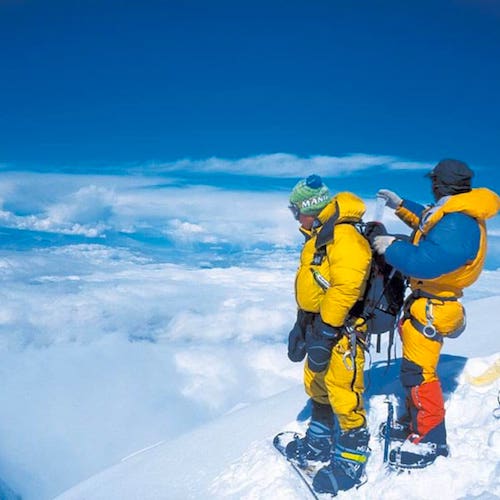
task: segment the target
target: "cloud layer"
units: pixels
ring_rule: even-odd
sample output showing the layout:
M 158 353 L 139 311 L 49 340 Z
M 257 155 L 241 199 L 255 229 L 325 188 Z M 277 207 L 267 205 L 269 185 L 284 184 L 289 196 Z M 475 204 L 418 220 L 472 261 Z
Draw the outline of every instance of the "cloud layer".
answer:
M 294 181 L 284 177 L 266 183 L 264 177 L 254 178 L 255 190 L 245 184 L 252 179 L 239 173 L 240 183 L 226 185 L 207 170 L 206 177 L 164 172 L 153 175 L 79 175 L 11 171 L 0 173 L 0 280 L 0 350 L 2 386 L 0 393 L 0 477 L 23 493 L 23 498 L 44 500 L 136 450 L 173 437 L 208 420 L 301 383 L 301 366 L 287 362 L 285 340 L 295 318 L 293 280 L 302 239 L 287 207 L 289 190 Z M 488 301 L 488 311 L 497 308 L 498 271 L 489 270 L 464 300 Z M 482 304 L 471 303 L 470 329 L 484 331 Z M 391 232 L 407 231 L 388 209 L 383 218 Z M 490 237 L 493 256 L 498 255 L 498 223 Z M 368 219 L 373 218 L 375 199 L 366 199 Z M 463 349 L 470 353 L 470 338 L 464 338 Z M 273 170 L 285 174 L 284 166 Z
M 293 178 L 303 176 L 305 172 L 313 172 L 326 177 L 336 177 L 377 167 L 387 169 L 410 170 L 420 170 L 429 169 L 433 166 L 428 163 L 407 161 L 391 156 L 359 154 L 354 154 L 343 156 L 331 156 L 317 155 L 306 158 L 302 158 L 294 155 L 282 153 L 277 153 L 232 160 L 213 157 L 205 160 L 192 160 L 186 159 L 174 162 L 155 164 L 151 166 L 153 172 L 193 172 L 216 173 L 228 173 L 236 175 L 249 175 L 273 177 Z

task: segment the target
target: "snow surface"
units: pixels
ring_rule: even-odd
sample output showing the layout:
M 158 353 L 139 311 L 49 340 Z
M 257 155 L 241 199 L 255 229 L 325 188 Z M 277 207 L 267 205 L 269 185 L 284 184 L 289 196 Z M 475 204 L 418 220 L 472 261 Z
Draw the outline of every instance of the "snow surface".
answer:
M 304 487 L 282 458 L 274 451 L 271 441 L 274 434 L 281 429 L 304 430 L 306 425 L 303 419 L 307 414 L 297 402 L 304 400 L 301 388 L 297 387 L 227 415 L 180 437 L 123 459 L 121 463 L 101 473 L 60 496 L 57 500 L 106 499 L 114 498 L 135 499 L 183 498 L 286 499 L 309 498 Z M 370 442 L 372 453 L 367 467 L 368 483 L 357 490 L 339 494 L 338 498 L 401 499 L 441 498 L 446 499 L 473 498 L 497 498 L 500 493 L 500 434 L 499 423 L 491 413 L 497 404 L 498 383 L 477 387 L 466 382 L 464 373 L 460 374 L 465 361 L 459 357 L 445 356 L 442 371 L 453 376 L 443 376 L 444 383 L 453 385 L 454 391 L 448 395 L 447 410 L 449 437 L 452 454 L 449 459 L 439 458 L 430 469 L 399 475 L 387 471 L 383 463 L 383 444 L 373 435 Z M 374 432 L 386 414 L 385 394 L 373 394 L 369 400 L 369 426 Z M 465 373 L 480 373 L 500 357 L 492 356 L 488 358 L 473 358 L 466 362 Z M 382 367 L 376 367 L 381 380 L 394 378 L 393 370 L 384 376 Z M 299 416 L 299 421 L 286 422 L 290 414 Z
M 8 486 L 28 500 L 69 499 L 160 499 L 209 498 L 284 499 L 307 498 L 307 492 L 271 445 L 272 436 L 283 429 L 304 429 L 310 411 L 301 385 L 302 367 L 287 360 L 285 339 L 294 320 L 293 280 L 301 240 L 286 206 L 288 190 L 296 180 L 261 178 L 249 189 L 250 179 L 233 179 L 226 188 L 199 183 L 170 172 L 164 175 L 75 175 L 0 171 L 0 275 L 2 279 L 0 321 L 0 499 Z M 385 395 L 402 395 L 397 376 L 399 360 L 386 372 L 383 354 L 373 354 L 372 366 L 367 370 L 369 422 L 372 435 L 367 485 L 343 498 L 499 498 L 500 421 L 494 418 L 499 388 L 498 371 L 491 382 L 474 386 L 474 379 L 500 359 L 500 340 L 497 332 L 500 307 L 500 235 L 498 217 L 489 224 L 490 249 L 486 270 L 464 298 L 468 316 L 468 330 L 458 339 L 445 342 L 440 371 L 446 396 L 448 433 L 452 457 L 438 460 L 430 469 L 406 475 L 387 474 L 375 431 L 386 416 Z M 387 210 L 384 219 L 392 232 L 405 230 Z M 373 214 L 375 197 L 365 196 L 369 209 Z

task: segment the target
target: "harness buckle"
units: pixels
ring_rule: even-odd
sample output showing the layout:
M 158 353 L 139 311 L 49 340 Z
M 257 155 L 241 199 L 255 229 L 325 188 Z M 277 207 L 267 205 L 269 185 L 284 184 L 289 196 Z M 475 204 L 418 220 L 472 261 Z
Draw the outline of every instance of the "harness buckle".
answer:
M 427 298 L 425 310 L 427 323 L 422 330 L 423 335 L 428 338 L 431 339 L 435 338 L 437 331 L 433 324 L 434 317 L 433 316 L 433 304 L 430 298 Z
M 422 332 L 423 335 L 428 338 L 431 339 L 435 338 L 437 332 L 436 329 L 432 323 L 429 323 L 423 327 Z

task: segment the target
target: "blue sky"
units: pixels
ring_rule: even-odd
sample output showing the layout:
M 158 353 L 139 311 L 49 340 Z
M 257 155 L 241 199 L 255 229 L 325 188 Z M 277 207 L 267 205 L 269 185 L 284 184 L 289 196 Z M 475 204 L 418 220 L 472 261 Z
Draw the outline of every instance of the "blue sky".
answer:
M 3 66 L 0 81 L 0 164 L 23 168 L 67 166 L 85 168 L 215 157 L 237 159 L 263 154 L 286 153 L 300 156 L 349 154 L 392 155 L 408 160 L 433 163 L 446 155 L 461 158 L 477 167 L 493 168 L 498 165 L 500 128 L 500 8 L 498 2 L 484 0 L 382 1 L 221 1 L 66 1 L 4 0 L 0 2 L 0 58 Z

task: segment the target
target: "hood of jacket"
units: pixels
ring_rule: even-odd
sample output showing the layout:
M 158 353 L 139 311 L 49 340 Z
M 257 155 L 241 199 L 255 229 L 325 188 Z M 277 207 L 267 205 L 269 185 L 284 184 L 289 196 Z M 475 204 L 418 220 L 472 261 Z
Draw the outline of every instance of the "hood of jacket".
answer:
M 444 212 L 462 212 L 474 218 L 481 220 L 486 220 L 495 216 L 500 209 L 500 197 L 493 191 L 487 188 L 475 188 L 469 192 L 456 195 L 453 195 L 444 206 Z
M 364 202 L 357 196 L 349 192 L 342 192 L 334 196 L 331 201 L 318 216 L 313 227 L 312 235 L 316 235 L 316 247 L 319 248 L 327 244 L 333 240 L 334 236 L 334 229 L 336 225 L 346 223 L 357 223 L 361 221 L 366 209 Z
M 479 221 L 490 219 L 496 215 L 500 209 L 500 197 L 494 192 L 487 188 L 475 188 L 468 192 L 441 198 L 424 216 L 421 222 L 420 226 L 427 230 L 431 227 L 445 215 L 449 213 L 463 213 Z
M 321 212 L 318 217 L 319 221 L 324 224 L 333 217 L 335 217 L 335 223 L 356 222 L 360 222 L 366 210 L 366 207 L 363 201 L 356 195 L 350 192 L 340 192 L 335 195 L 327 206 Z

